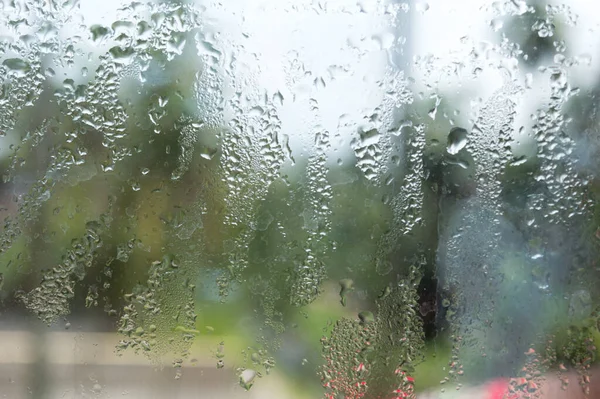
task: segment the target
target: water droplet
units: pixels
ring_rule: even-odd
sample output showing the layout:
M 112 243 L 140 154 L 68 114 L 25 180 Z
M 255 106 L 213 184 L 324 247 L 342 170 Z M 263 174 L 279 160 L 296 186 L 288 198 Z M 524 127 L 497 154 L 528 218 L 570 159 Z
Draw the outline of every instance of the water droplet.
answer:
M 467 142 L 467 131 L 463 128 L 457 127 L 453 127 L 450 131 L 448 135 L 447 142 L 447 152 L 450 154 L 455 155 L 459 152 L 466 146 Z
M 101 41 L 109 35 L 109 29 L 103 26 L 99 25 L 92 25 L 90 28 L 90 32 L 92 35 L 92 41 L 97 42 Z
M 390 286 L 388 284 L 382 291 L 378 298 L 381 300 L 386 298 L 390 295 L 392 291 Z
M 415 7 L 416 11 L 422 14 L 423 14 L 428 11 L 430 7 L 428 3 L 424 1 L 418 1 L 415 5 Z
M 374 322 L 375 320 L 375 318 L 372 312 L 368 311 L 363 311 L 358 314 L 359 320 L 360 320 L 362 324 L 369 324 Z
M 283 106 L 284 100 L 284 98 L 281 92 L 280 93 L 279 91 L 274 94 L 273 93 L 272 99 L 273 103 L 278 106 Z
M 6 66 L 9 70 L 11 74 L 18 76 L 25 76 L 31 69 L 30 64 L 24 60 L 20 58 L 10 58 L 3 61 L 2 65 Z
M 110 49 L 109 52 L 114 62 L 122 64 L 130 64 L 133 60 L 136 55 L 135 50 L 131 47 L 123 48 L 119 46 L 115 46 Z
M 254 370 L 250 369 L 245 369 L 240 373 L 240 377 L 239 378 L 240 384 L 245 390 L 249 390 L 253 385 L 256 377 L 258 373 Z
M 490 21 L 490 26 L 494 32 L 497 32 L 503 28 L 503 20 L 499 18 L 495 18 Z
M 200 156 L 205 159 L 208 160 L 210 160 L 214 158 L 218 151 L 217 148 L 202 147 L 200 150 Z
M 339 293 L 341 300 L 340 300 L 342 305 L 345 306 L 346 304 L 346 297 L 349 292 L 350 292 L 354 289 L 353 284 L 354 286 L 353 280 L 349 279 L 344 279 L 339 282 L 340 286 L 340 293 Z

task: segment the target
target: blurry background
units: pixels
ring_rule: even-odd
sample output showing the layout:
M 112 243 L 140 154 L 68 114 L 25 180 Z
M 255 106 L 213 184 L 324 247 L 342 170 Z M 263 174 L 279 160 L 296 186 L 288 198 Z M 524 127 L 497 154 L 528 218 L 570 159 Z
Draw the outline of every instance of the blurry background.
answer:
M 0 236 L 0 394 L 7 398 L 321 397 L 386 398 L 414 390 L 450 391 L 500 376 L 515 378 L 515 390 L 533 389 L 547 370 L 577 369 L 585 390 L 587 369 L 595 360 L 598 335 L 598 180 L 598 19 L 591 2 L 548 3 L 539 1 L 233 1 L 224 2 L 4 1 L 0 7 L 0 150 L 3 229 Z

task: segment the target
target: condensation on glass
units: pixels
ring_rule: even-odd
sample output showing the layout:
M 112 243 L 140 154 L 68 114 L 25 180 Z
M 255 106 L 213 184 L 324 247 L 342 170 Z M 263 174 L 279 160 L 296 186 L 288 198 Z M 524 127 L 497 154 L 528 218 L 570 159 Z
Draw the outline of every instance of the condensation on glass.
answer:
M 509 0 L 435 1 L 252 0 L 210 1 L 5 1 L 0 2 L 0 119 L 1 209 L 4 225 L 0 232 L 1 372 L 0 391 L 11 398 L 150 397 L 216 397 L 364 398 L 457 397 L 492 379 L 504 379 L 513 397 L 537 397 L 551 372 L 567 387 L 571 369 L 583 391 L 588 390 L 600 332 L 599 215 L 598 62 L 594 56 L 600 43 L 596 8 L 584 0 L 566 2 Z

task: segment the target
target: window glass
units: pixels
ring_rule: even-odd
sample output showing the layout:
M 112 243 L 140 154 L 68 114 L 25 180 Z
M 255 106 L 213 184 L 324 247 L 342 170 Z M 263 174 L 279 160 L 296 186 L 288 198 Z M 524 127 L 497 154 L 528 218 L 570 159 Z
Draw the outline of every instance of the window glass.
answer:
M 598 164 L 599 20 L 594 2 L 529 0 L 409 1 L 392 0 L 66 1 L 0 0 L 0 215 L 0 390 L 5 398 L 367 398 L 482 397 L 497 385 L 501 396 L 549 398 L 548 391 L 564 389 L 564 395 L 594 394 L 594 365 L 600 333 Z

